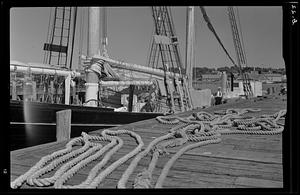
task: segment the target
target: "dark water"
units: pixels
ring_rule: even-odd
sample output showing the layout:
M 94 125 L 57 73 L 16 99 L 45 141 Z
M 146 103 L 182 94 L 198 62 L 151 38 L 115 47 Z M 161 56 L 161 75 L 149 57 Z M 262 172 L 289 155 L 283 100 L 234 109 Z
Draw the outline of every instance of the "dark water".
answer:
M 56 126 L 54 125 L 10 125 L 10 151 L 19 149 L 32 146 L 56 141 Z M 107 126 L 103 127 L 96 126 L 92 127 L 74 126 L 75 127 L 71 127 L 71 138 L 80 136 L 82 131 L 87 132 L 93 131 L 98 129 L 109 128 L 111 128 Z

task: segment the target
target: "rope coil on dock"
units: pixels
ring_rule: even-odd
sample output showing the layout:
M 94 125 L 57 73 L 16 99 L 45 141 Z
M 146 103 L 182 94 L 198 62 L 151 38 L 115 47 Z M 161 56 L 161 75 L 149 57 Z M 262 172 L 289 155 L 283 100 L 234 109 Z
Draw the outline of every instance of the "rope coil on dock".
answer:
M 16 188 L 20 187 L 30 176 L 43 167 L 50 161 L 53 159 L 71 152 L 73 146 L 83 142 L 83 138 L 82 137 L 78 137 L 73 139 L 69 142 L 66 144 L 66 148 L 55 152 L 49 155 L 42 157 L 40 161 L 38 162 L 30 169 L 24 174 L 15 179 L 12 183 L 11 181 L 11 188 L 15 189 Z M 84 135 L 84 132 L 83 133 Z
M 30 169 L 24 174 L 20 176 L 11 183 L 11 188 L 20 188 L 25 181 L 28 185 L 40 187 L 54 185 L 54 188 L 97 188 L 104 179 L 116 169 L 130 159 L 133 158 L 129 165 L 122 175 L 117 184 L 117 188 L 125 188 L 129 178 L 133 173 L 141 159 L 151 154 L 151 161 L 148 168 L 137 174 L 133 184 L 133 188 L 162 188 L 165 179 L 176 160 L 188 150 L 210 144 L 216 144 L 221 142 L 222 135 L 229 134 L 246 134 L 269 135 L 279 134 L 284 130 L 284 126 L 280 125 L 278 121 L 286 116 L 286 110 L 282 110 L 270 115 L 262 115 L 257 117 L 249 116 L 245 116 L 242 114 L 253 112 L 259 112 L 259 109 L 244 108 L 246 109 L 230 109 L 218 111 L 213 114 L 203 111 L 191 115 L 187 117 L 171 116 L 160 116 L 156 117 L 157 121 L 162 124 L 175 125 L 166 134 L 152 140 L 145 149 L 141 150 L 144 146 L 142 139 L 137 133 L 127 130 L 112 130 L 106 129 L 101 132 L 101 135 L 89 135 L 83 132 L 81 137 L 74 138 L 66 144 L 65 148 L 43 157 Z M 106 169 L 102 170 L 111 158 L 123 145 L 123 140 L 118 136 L 126 134 L 133 138 L 138 145 L 131 151 L 111 164 Z M 161 155 L 168 154 L 167 148 L 173 148 L 183 146 L 166 162 L 154 186 L 152 174 Z M 100 160 L 90 171 L 86 179 L 78 185 L 63 185 L 81 169 L 96 160 Z M 52 177 L 44 178 L 40 177 L 61 165 L 57 170 Z M 110 142 L 105 145 L 100 144 L 101 141 Z M 76 150 L 75 146 L 82 146 Z
M 202 111 L 197 113 L 192 114 L 197 121 L 201 121 L 207 124 L 207 121 L 210 121 L 209 125 L 212 127 L 208 131 L 217 133 L 209 136 L 211 137 L 204 136 L 200 137 L 193 135 L 189 135 L 189 141 L 196 141 L 197 143 L 188 145 L 182 148 L 167 162 L 162 171 L 160 175 L 154 188 L 161 188 L 166 177 L 171 167 L 179 157 L 187 151 L 194 148 L 209 144 L 220 143 L 221 141 L 220 135 L 225 134 L 248 134 L 271 135 L 281 133 L 285 127 L 275 124 L 279 119 L 285 116 L 287 110 L 282 110 L 272 115 L 266 115 L 257 118 L 251 117 L 247 119 L 240 115 L 250 112 L 259 112 L 261 109 L 253 109 L 248 108 L 244 109 L 229 109 L 222 111 L 216 112 L 219 114 L 214 116 L 208 113 Z M 185 122 L 188 120 L 192 123 L 192 118 L 190 116 L 184 119 L 177 117 L 168 118 L 166 117 L 157 117 L 158 121 L 164 124 L 177 124 L 180 122 L 178 121 Z M 158 157 L 155 157 L 156 162 Z

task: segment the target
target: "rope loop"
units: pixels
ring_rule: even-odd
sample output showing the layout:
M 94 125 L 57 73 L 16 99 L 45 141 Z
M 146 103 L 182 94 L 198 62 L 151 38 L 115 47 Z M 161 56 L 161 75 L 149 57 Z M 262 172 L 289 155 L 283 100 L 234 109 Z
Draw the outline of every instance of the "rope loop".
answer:
M 133 184 L 133 188 L 161 188 L 166 177 L 169 171 L 177 159 L 187 151 L 192 149 L 210 144 L 216 144 L 221 142 L 222 135 L 232 134 L 271 135 L 282 133 L 284 126 L 277 122 L 286 117 L 286 110 L 281 110 L 271 115 L 262 115 L 258 117 L 243 115 L 247 113 L 262 111 L 259 109 L 248 108 L 240 109 L 232 109 L 217 111 L 213 114 L 204 111 L 193 113 L 189 117 L 169 116 L 158 116 L 156 118 L 159 123 L 166 124 L 177 125 L 171 128 L 168 133 L 156 138 L 149 143 L 147 147 L 143 149 L 144 143 L 140 135 L 132 131 L 124 129 L 116 130 L 105 129 L 100 134 L 92 135 L 82 132 L 80 137 L 73 138 L 66 144 L 64 148 L 43 157 L 32 167 L 24 174 L 20 176 L 11 183 L 11 188 L 19 188 L 26 182 L 28 185 L 41 187 L 53 185 L 56 188 L 75 189 L 84 188 L 93 189 L 97 188 L 106 177 L 123 164 L 132 158 L 131 162 L 118 181 L 117 188 L 126 188 L 126 184 L 130 176 L 135 170 L 139 162 L 150 153 L 151 155 L 151 161 L 148 168 L 137 174 Z M 134 149 L 109 165 L 104 169 L 105 165 L 109 162 L 114 154 L 125 144 L 119 135 L 132 137 L 137 145 Z M 152 174 L 160 156 L 171 153 L 167 149 L 177 147 L 181 147 L 169 160 L 165 165 L 154 186 L 153 182 Z M 97 164 L 90 171 L 86 179 L 79 184 L 75 185 L 66 185 L 64 184 L 80 171 L 84 167 L 97 159 Z M 40 178 L 45 174 L 54 170 L 57 171 L 50 177 Z M 101 142 L 108 142 L 106 145 Z

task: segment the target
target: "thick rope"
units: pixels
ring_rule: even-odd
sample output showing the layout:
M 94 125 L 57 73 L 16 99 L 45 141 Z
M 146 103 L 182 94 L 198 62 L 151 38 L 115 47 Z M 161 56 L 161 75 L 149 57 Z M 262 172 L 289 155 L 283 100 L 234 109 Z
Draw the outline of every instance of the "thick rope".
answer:
M 167 174 L 172 166 L 175 162 L 182 154 L 188 150 L 198 147 L 210 144 L 220 143 L 222 139 L 218 138 L 213 140 L 208 140 L 200 142 L 194 143 L 196 144 L 191 144 L 181 149 L 168 161 L 164 167 L 160 176 L 159 177 L 155 186 L 155 188 L 161 188 L 164 181 L 167 175 Z
M 257 112 L 261 109 L 253 109 L 247 108 L 245 109 L 227 109 L 226 111 L 218 112 L 217 111 L 218 115 L 212 115 L 209 113 L 203 112 L 194 113 L 192 116 L 198 121 L 208 124 L 204 127 L 209 127 L 207 132 L 201 128 L 202 131 L 197 132 L 195 127 L 194 134 L 188 134 L 189 141 L 196 141 L 197 143 L 188 145 L 182 148 L 167 162 L 162 171 L 162 172 L 157 181 L 155 188 L 161 188 L 169 170 L 178 158 L 187 151 L 194 148 L 209 144 L 220 143 L 221 141 L 220 134 L 248 134 L 271 135 L 280 133 L 283 131 L 284 127 L 276 124 L 276 120 L 277 121 L 282 118 L 286 114 L 286 110 L 282 110 L 272 115 L 266 115 L 262 117 L 254 118 L 256 117 L 245 117 L 239 116 L 248 112 Z M 173 116 L 172 118 L 162 117 L 157 117 L 158 121 L 164 124 L 176 124 L 180 121 L 185 121 L 189 120 L 191 125 L 195 120 L 190 116 L 184 119 L 181 119 Z M 185 133 L 190 133 L 191 132 L 185 131 L 181 131 Z M 203 133 L 210 133 L 210 135 L 206 135 Z
M 83 132 L 81 137 L 75 138 L 68 142 L 65 148 L 44 157 L 25 173 L 11 183 L 11 188 L 18 188 L 26 181 L 28 185 L 43 186 L 49 186 L 54 184 L 54 188 L 97 188 L 102 181 L 117 168 L 133 157 L 133 159 L 118 181 L 117 188 L 125 188 L 128 180 L 130 176 L 134 171 L 140 160 L 152 151 L 152 158 L 148 168 L 138 174 L 134 181 L 133 188 L 153 188 L 152 174 L 158 161 L 160 155 L 167 153 L 166 148 L 182 146 L 187 143 L 192 142 L 197 142 L 182 147 L 165 165 L 154 187 L 161 188 L 166 177 L 169 171 L 178 158 L 187 151 L 197 147 L 221 142 L 221 135 L 226 134 L 245 134 L 272 135 L 280 133 L 284 130 L 284 126 L 276 122 L 285 117 L 287 110 L 281 110 L 271 115 L 262 115 L 258 117 L 242 116 L 243 114 L 251 112 L 257 112 L 261 109 L 243 108 L 245 109 L 229 109 L 216 112 L 212 114 L 202 111 L 191 115 L 187 117 L 171 116 L 172 117 L 160 116 L 156 118 L 160 123 L 175 125 L 168 133 L 155 139 L 142 151 L 144 144 L 140 136 L 132 131 L 124 130 L 111 131 L 107 129 L 102 131 L 101 135 L 89 135 Z M 134 138 L 138 145 L 136 148 L 113 163 L 100 173 L 100 171 L 108 162 L 111 158 L 123 145 L 123 141 L 118 135 L 126 134 Z M 93 167 L 86 179 L 81 183 L 77 185 L 63 185 L 81 169 L 104 155 L 103 159 Z M 61 164 L 63 164 L 51 177 L 45 178 L 39 178 L 43 175 L 53 170 Z M 98 142 L 107 140 L 109 143 L 103 146 Z M 82 146 L 78 149 L 72 150 L 77 145 Z
M 68 173 L 65 173 L 60 180 L 59 180 L 55 183 L 55 187 L 58 188 L 96 188 L 105 178 L 107 176 L 119 166 L 124 163 L 139 152 L 143 146 L 143 143 L 141 137 L 137 134 L 131 131 L 125 130 L 112 131 L 110 130 L 105 130 L 100 134 L 104 137 L 109 137 L 114 138 L 118 140 L 118 145 L 108 152 L 100 163 L 97 164 L 90 172 L 86 180 L 80 184 L 79 185 L 71 186 L 63 186 L 62 184 L 69 178 Z M 138 146 L 132 151 L 118 160 L 119 161 L 116 161 L 108 167 L 102 172 L 98 175 L 99 170 L 103 168 L 103 167 L 109 160 L 114 153 L 122 147 L 123 143 L 123 141 L 119 138 L 115 136 L 120 135 L 122 134 L 127 134 L 134 138 L 138 144 Z M 73 169 L 80 169 L 80 166 L 76 165 Z M 72 171 L 71 174 L 73 174 Z
M 13 188 L 13 189 L 21 187 L 22 185 L 27 179 L 28 178 L 37 171 L 41 169 L 43 167 L 50 161 L 60 156 L 70 153 L 72 149 L 72 147 L 76 145 L 82 143 L 80 144 L 84 143 L 82 137 L 78 137 L 73 139 L 69 142 L 66 144 L 66 148 L 55 152 L 49 155 L 42 157 L 40 161 L 39 161 L 24 174 L 15 179 L 12 183 L 11 181 L 11 188 Z M 81 133 L 84 134 L 84 133 L 85 132 Z
M 171 129 L 171 132 L 175 134 L 174 135 L 176 138 L 176 133 L 180 135 L 181 133 L 180 138 L 177 138 L 170 140 L 165 141 L 156 145 L 152 148 L 152 158 L 150 163 L 148 167 L 148 169 L 145 169 L 140 173 L 136 176 L 133 187 L 136 188 L 152 188 L 152 173 L 155 167 L 159 157 L 159 155 L 167 153 L 168 154 L 166 150 L 167 147 L 175 147 L 180 146 L 187 142 L 188 141 L 188 137 L 184 135 L 181 131 L 178 131 L 178 127 L 175 128 Z M 192 124 L 193 125 L 183 125 L 186 126 L 182 129 L 188 131 L 191 128 L 188 126 L 196 126 Z M 181 124 L 180 127 L 184 127 Z
M 160 153 L 160 151 L 156 150 L 152 152 L 152 158 L 150 163 L 148 169 L 144 169 L 142 172 L 137 175 L 134 181 L 133 189 L 134 188 L 152 188 L 152 173 L 155 167 L 159 157 Z
M 138 146 L 133 150 L 129 153 L 124 156 L 117 161 L 116 161 L 108 167 L 102 172 L 92 181 L 88 187 L 91 188 L 97 188 L 97 186 L 101 183 L 103 179 L 116 169 L 116 168 L 124 163 L 134 156 L 138 154 L 141 150 L 144 145 L 144 144 L 140 136 L 132 131 L 124 130 L 112 131 L 107 129 L 103 131 L 102 130 L 102 135 L 109 135 L 114 136 L 122 134 L 127 134 L 134 138 L 138 144 Z
M 55 182 L 54 187 L 57 188 L 83 188 L 88 185 L 89 181 L 94 178 L 100 169 L 107 163 L 110 158 L 118 149 L 122 147 L 123 143 L 121 139 L 117 137 L 113 138 L 112 137 L 104 136 L 106 139 L 106 141 L 111 141 L 110 143 L 106 145 L 98 152 L 92 156 L 91 156 L 70 169 L 70 170 L 62 174 L 61 175 L 59 179 Z M 108 153 L 107 153 L 100 163 L 98 163 L 90 172 L 87 179 L 83 182 L 81 184 L 72 186 L 70 185 L 63 185 L 64 183 L 78 171 L 86 165 L 91 162 L 97 159 L 110 149 L 113 148 L 111 147 L 115 147 Z M 95 170 L 95 167 L 98 169 L 99 170 Z M 117 146 L 114 145 L 118 144 L 117 145 Z M 98 165 L 101 164 L 101 166 Z
M 136 156 L 131 162 L 131 163 L 125 171 L 121 177 L 121 178 L 118 182 L 117 188 L 125 188 L 127 182 L 130 176 L 133 172 L 134 171 L 136 166 L 137 166 L 139 161 L 149 153 L 153 147 L 155 145 L 161 141 L 171 138 L 173 135 L 173 133 L 169 133 L 165 135 L 157 138 L 152 141 L 145 150 L 144 150 L 136 155 Z
M 44 186 L 48 186 L 53 184 L 61 175 L 62 174 L 60 169 L 57 171 L 55 175 L 49 178 L 37 179 L 41 176 L 46 173 L 51 171 L 56 168 L 59 164 L 63 163 L 74 157 L 79 156 L 68 163 L 73 163 L 73 164 L 77 163 L 90 155 L 94 152 L 102 148 L 102 144 L 98 144 L 94 145 L 94 144 L 90 142 L 91 140 L 96 141 L 102 141 L 102 137 L 90 136 L 84 132 L 83 137 L 85 143 L 83 147 L 77 150 L 70 152 L 70 153 L 59 158 L 54 160 L 49 164 L 43 168 L 39 170 L 27 178 L 27 184 L 32 185 L 36 185 L 41 187 Z

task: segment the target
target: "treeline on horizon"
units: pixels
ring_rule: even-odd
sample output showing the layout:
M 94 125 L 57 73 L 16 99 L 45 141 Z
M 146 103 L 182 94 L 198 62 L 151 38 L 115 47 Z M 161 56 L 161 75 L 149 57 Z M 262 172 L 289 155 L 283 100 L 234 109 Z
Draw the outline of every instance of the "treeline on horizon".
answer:
M 206 74 L 213 74 L 219 71 L 219 72 L 234 73 L 239 73 L 238 67 L 234 66 L 228 67 L 229 66 L 225 66 L 223 67 L 216 68 L 200 67 L 193 67 L 193 78 L 199 78 L 201 75 Z M 255 70 L 256 71 L 260 74 L 261 73 L 265 73 L 282 74 L 286 74 L 286 72 L 285 68 L 280 68 L 262 67 L 243 67 L 243 72 L 250 72 Z M 180 69 L 171 67 L 170 66 L 169 71 L 177 73 L 179 73 L 179 70 Z M 183 69 L 182 71 L 183 75 L 185 73 L 185 69 Z M 164 68 L 159 68 L 162 69 Z

